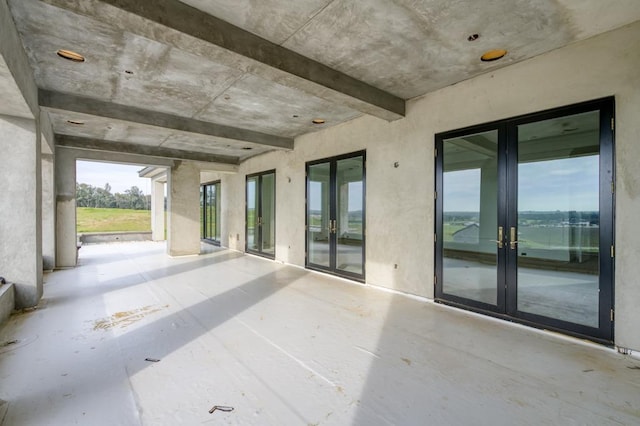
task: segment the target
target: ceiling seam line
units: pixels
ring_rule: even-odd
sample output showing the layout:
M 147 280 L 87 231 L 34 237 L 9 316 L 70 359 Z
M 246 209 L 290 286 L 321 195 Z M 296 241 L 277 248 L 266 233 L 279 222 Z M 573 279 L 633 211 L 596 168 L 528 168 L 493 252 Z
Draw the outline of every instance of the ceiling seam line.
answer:
M 194 115 L 190 118 L 197 119 L 198 115 L 200 114 L 210 106 L 221 96 L 230 88 L 243 78 L 250 73 L 244 70 L 241 75 L 234 79 L 228 86 L 223 89 L 213 97 L 213 99 L 204 106 L 194 113 Z
M 288 36 L 280 43 L 278 44 L 282 47 L 284 47 L 284 44 L 289 41 L 289 40 L 303 29 L 308 26 L 310 22 L 323 12 L 330 6 L 338 0 L 332 0 L 314 14 Z
M 169 138 L 175 134 L 176 133 L 171 132 L 168 136 L 166 136 L 158 146 L 159 147 L 163 147 L 165 143 Z

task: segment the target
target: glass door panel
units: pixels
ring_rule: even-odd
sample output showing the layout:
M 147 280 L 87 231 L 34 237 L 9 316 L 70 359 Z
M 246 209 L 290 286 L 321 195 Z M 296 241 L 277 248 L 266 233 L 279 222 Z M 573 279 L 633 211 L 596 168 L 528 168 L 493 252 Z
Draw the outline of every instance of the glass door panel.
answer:
M 364 177 L 363 156 L 337 160 L 336 179 L 337 199 L 335 220 L 336 234 L 336 269 L 356 274 L 362 274 L 364 265 Z
M 205 209 L 206 201 L 205 199 L 206 195 L 205 186 L 200 186 L 200 222 L 201 238 L 205 238 L 206 234 L 206 230 Z
M 307 247 L 306 266 L 319 269 L 358 280 L 364 280 L 365 270 L 365 152 L 360 152 L 307 163 Z
M 443 293 L 493 306 L 498 304 L 498 207 L 498 129 L 485 132 L 447 139 L 443 140 L 442 199 L 442 244 L 443 248 L 442 271 L 442 287 Z
M 215 223 L 213 229 L 213 238 L 216 242 L 221 240 L 221 219 L 220 221 L 221 215 L 221 196 L 220 189 L 221 185 L 219 182 L 214 185 L 215 191 L 214 203 L 211 205 L 215 206 L 214 211 L 214 219 Z
M 257 176 L 247 178 L 247 204 L 246 219 L 247 227 L 246 232 L 247 250 L 252 251 L 258 251 L 260 247 L 258 226 L 259 214 L 258 208 L 259 202 L 258 197 L 259 195 L 258 190 L 258 183 L 259 177 Z
M 613 99 L 609 98 L 437 135 L 436 213 L 436 298 L 440 300 L 532 324 L 603 342 L 613 342 L 613 261 L 614 249 L 613 189 L 614 175 L 613 146 Z
M 261 184 L 261 219 L 259 224 L 261 228 L 261 242 L 260 246 L 263 253 L 271 255 L 275 254 L 275 173 L 270 173 L 268 174 L 262 175 Z
M 219 243 L 220 239 L 220 223 L 219 219 L 220 213 L 220 182 L 213 183 L 205 184 L 200 187 L 200 212 L 201 234 L 201 238 L 212 241 L 215 243 Z
M 307 200 L 307 241 L 308 263 L 320 266 L 326 268 L 330 268 L 330 234 L 332 222 L 330 220 L 330 163 L 321 163 L 308 167 Z
M 207 229 L 206 238 L 211 239 L 215 238 L 215 201 L 215 185 L 209 185 L 206 187 L 207 191 L 207 207 L 206 205 Z
M 518 126 L 517 225 L 513 240 L 517 242 L 517 310 L 559 320 L 597 328 L 599 323 L 599 254 L 600 208 L 599 202 L 600 184 L 600 147 L 599 110 L 546 120 Z

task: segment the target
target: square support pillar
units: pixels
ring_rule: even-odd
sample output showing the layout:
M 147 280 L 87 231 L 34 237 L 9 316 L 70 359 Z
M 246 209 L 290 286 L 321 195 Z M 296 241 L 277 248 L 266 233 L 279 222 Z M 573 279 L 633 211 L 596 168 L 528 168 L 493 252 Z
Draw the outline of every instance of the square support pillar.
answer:
M 56 209 L 55 202 L 54 156 L 51 154 L 42 154 L 42 244 L 43 270 L 53 270 L 55 266 L 56 247 L 55 232 L 56 225 L 55 218 L 55 213 Z
M 152 181 L 151 208 L 152 236 L 153 241 L 165 241 L 165 206 L 164 202 L 165 198 L 165 192 L 164 190 L 165 186 L 164 182 L 154 179 Z
M 75 267 L 77 263 L 76 204 L 76 159 L 72 152 L 63 148 L 56 148 L 55 172 L 56 190 L 56 267 L 61 268 Z
M 168 171 L 168 228 L 167 251 L 170 256 L 196 255 L 200 253 L 200 171 L 195 164 L 183 161 L 176 161 L 175 165 Z
M 0 206 L 2 206 L 2 219 L 0 223 L 0 274 L 15 285 L 15 308 L 36 307 L 42 295 L 42 225 L 41 148 L 40 133 L 35 120 L 4 116 L 0 116 L 0 150 L 3 159 L 1 167 L 3 183 L 0 187 Z

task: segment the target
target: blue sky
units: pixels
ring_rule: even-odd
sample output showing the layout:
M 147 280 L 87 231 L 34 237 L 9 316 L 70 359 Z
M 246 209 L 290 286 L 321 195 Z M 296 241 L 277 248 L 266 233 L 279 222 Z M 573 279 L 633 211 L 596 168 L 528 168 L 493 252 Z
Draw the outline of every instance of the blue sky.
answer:
M 77 161 L 76 166 L 76 179 L 78 183 L 85 183 L 97 187 L 103 188 L 107 182 L 112 186 L 111 193 L 122 193 L 133 186 L 138 186 L 146 195 L 151 193 L 150 178 L 139 178 L 137 172 L 145 167 L 137 165 L 126 165 L 109 163 L 82 161 Z

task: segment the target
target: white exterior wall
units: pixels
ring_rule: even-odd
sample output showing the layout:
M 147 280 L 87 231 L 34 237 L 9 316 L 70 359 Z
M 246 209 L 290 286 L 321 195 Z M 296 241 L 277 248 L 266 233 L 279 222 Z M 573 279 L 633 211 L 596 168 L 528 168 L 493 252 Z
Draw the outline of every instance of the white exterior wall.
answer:
M 364 149 L 367 153 L 366 188 L 366 283 L 432 298 L 434 269 L 433 235 L 434 231 L 434 134 L 441 132 L 613 95 L 616 101 L 616 277 L 615 292 L 616 322 L 615 339 L 617 345 L 640 350 L 640 288 L 636 277 L 640 276 L 640 223 L 637 219 L 640 208 L 640 111 L 640 22 L 443 89 L 408 102 L 406 118 L 390 123 L 368 116 L 297 138 L 294 152 L 273 152 L 253 158 L 241 164 L 238 175 L 222 175 L 222 244 L 233 249 L 244 250 L 245 174 L 276 168 L 276 260 L 303 266 L 305 242 L 305 162 Z

